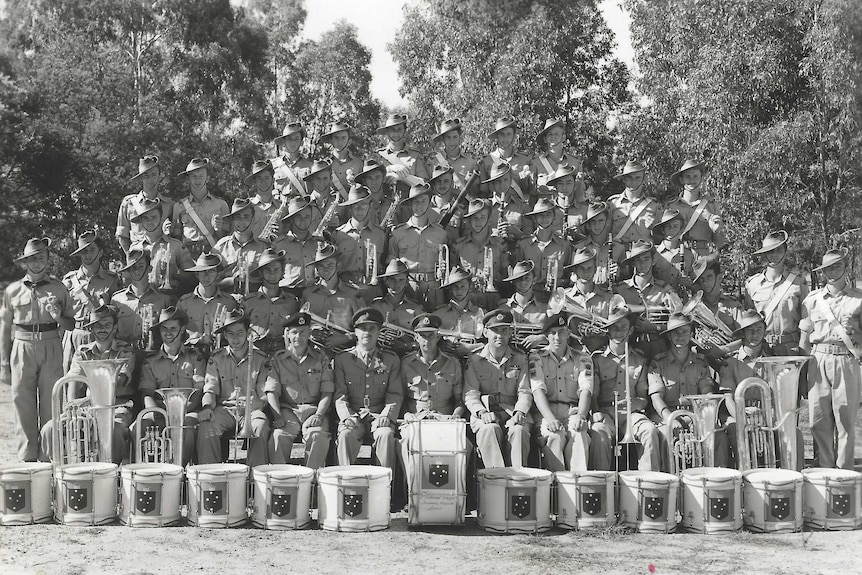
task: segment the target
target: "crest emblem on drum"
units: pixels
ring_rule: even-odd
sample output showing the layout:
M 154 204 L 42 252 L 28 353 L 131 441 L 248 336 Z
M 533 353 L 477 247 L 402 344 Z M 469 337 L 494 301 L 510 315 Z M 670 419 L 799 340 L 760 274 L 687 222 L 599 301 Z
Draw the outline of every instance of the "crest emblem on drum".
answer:
M 843 517 L 849 514 L 852 510 L 852 497 L 850 493 L 834 493 L 833 491 L 830 507 L 833 514 Z
M 520 519 L 528 518 L 532 513 L 532 498 L 530 494 L 517 494 L 511 496 L 511 514 Z
M 217 513 L 223 509 L 223 490 L 203 490 L 203 508 L 209 513 L 213 514 Z
M 586 513 L 592 516 L 599 515 L 602 511 L 602 493 L 597 491 L 598 492 L 582 492 L 581 495 L 582 510 Z
M 730 511 L 730 498 L 726 496 L 722 497 L 709 497 L 709 516 L 719 521 L 722 521 L 728 518 Z
M 67 492 L 67 504 L 69 508 L 75 511 L 88 511 L 89 505 L 88 488 L 69 488 Z
M 277 494 L 273 493 L 271 506 L 272 514 L 278 517 L 285 517 L 291 513 L 291 502 L 292 498 L 290 493 Z
M 343 496 L 343 506 L 344 514 L 350 517 L 356 517 L 363 513 L 363 494 L 344 494 Z
M 771 517 L 779 521 L 787 519 L 791 513 L 791 497 L 772 497 L 770 500 L 770 513 Z
M 428 482 L 435 487 L 443 487 L 449 483 L 449 464 L 430 464 L 428 472 Z
M 653 520 L 665 519 L 665 497 L 644 497 L 644 515 Z
M 24 510 L 27 505 L 26 489 L 22 487 L 20 488 L 7 488 L 5 491 L 5 507 L 6 511 L 16 513 Z
M 154 512 L 157 507 L 157 491 L 138 491 L 137 494 L 135 505 L 136 510 L 141 513 L 146 514 Z

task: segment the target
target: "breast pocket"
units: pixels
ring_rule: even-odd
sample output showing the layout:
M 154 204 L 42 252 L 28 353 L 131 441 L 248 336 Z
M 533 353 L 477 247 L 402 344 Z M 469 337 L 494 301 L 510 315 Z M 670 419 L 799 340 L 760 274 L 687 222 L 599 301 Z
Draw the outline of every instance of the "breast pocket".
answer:
M 29 290 L 25 290 L 18 293 L 10 298 L 10 302 L 13 308 L 28 307 L 32 305 L 32 295 Z
M 435 383 L 437 397 L 442 400 L 451 397 L 453 393 L 454 378 L 444 375 L 437 375 Z
M 304 375 L 305 375 L 305 381 L 309 394 L 317 398 L 320 394 L 322 371 L 320 368 L 309 368 Z
M 518 367 L 517 367 L 507 369 L 504 373 L 505 377 L 505 386 L 504 393 L 511 395 L 516 395 L 519 381 L 521 380 L 522 370 Z

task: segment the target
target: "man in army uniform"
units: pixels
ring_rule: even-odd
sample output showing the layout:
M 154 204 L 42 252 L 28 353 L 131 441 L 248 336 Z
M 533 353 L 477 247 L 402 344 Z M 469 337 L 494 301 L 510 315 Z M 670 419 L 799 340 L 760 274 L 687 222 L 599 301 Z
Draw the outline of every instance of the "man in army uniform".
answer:
M 244 180 L 247 185 L 253 185 L 254 193 L 250 195 L 250 201 L 254 208 L 254 216 L 251 228 L 252 237 L 268 243 L 279 235 L 277 227 L 280 222 L 276 221 L 276 229 L 266 238 L 260 238 L 261 234 L 269 220 L 280 209 L 281 201 L 273 197 L 275 178 L 275 172 L 270 160 L 257 160 L 252 164 L 251 172 Z
M 568 165 L 574 167 L 576 172 L 580 172 L 581 164 L 580 159 L 566 152 L 564 147 L 566 140 L 566 120 L 559 118 L 550 118 L 545 121 L 543 129 L 536 135 L 536 141 L 542 152 L 532 159 L 531 170 L 536 176 L 538 185 L 544 185 L 549 177 L 562 165 Z
M 469 272 L 460 266 L 456 266 L 450 272 L 442 287 L 448 296 L 448 303 L 441 306 L 433 313 L 441 319 L 441 327 L 446 330 L 454 331 L 467 337 L 480 338 L 483 330 L 482 319 L 485 314 L 484 310 L 471 300 L 473 277 Z M 478 351 L 478 347 L 470 351 Z
M 682 294 L 690 292 L 692 287 L 693 266 L 698 256 L 681 241 L 681 234 L 684 223 L 680 212 L 675 209 L 669 208 L 664 210 L 660 219 L 656 222 L 654 235 L 661 239 L 656 248 L 657 257 L 655 259 L 654 271 L 655 277 L 670 285 L 677 293 Z
M 216 334 L 222 333 L 227 342 L 226 346 L 214 351 L 207 363 L 203 389 L 202 408 L 198 415 L 197 456 L 198 464 L 222 463 L 221 440 L 223 434 L 247 430 L 249 443 L 247 461 L 250 467 L 267 463 L 267 445 L 270 439 L 271 429 L 268 419 L 263 410 L 265 403 L 263 399 L 266 379 L 270 370 L 270 363 L 267 355 L 253 346 L 249 340 L 249 321 L 240 308 L 229 312 Z M 246 402 L 250 402 L 250 421 L 245 421 Z
M 289 288 L 296 288 L 295 293 L 301 295 L 302 288 L 315 282 L 313 261 L 317 247 L 318 239 L 311 236 L 312 210 L 311 205 L 306 198 L 296 197 L 290 199 L 286 215 L 281 219 L 288 228 L 282 237 L 278 238 L 272 245 L 273 249 L 285 252 L 285 275 L 281 284 Z
M 447 165 L 434 165 L 431 178 L 426 182 L 432 187 L 431 202 L 431 211 L 430 220 L 438 224 L 446 213 L 453 208 L 453 204 L 457 199 L 457 194 L 454 185 L 453 169 Z M 457 206 L 446 228 L 449 243 L 455 242 L 459 238 L 462 222 L 463 206 Z
M 546 317 L 541 330 L 549 342 L 546 346 L 530 355 L 529 360 L 532 397 L 540 416 L 535 425 L 540 434 L 545 467 L 552 471 L 586 471 L 590 449 L 589 414 L 593 389 L 593 363 L 589 355 L 570 348 L 568 344 L 569 333 L 567 313 L 559 313 Z
M 393 353 L 377 349 L 377 338 L 384 318 L 380 312 L 371 308 L 363 308 L 354 314 L 351 323 L 356 339 L 356 346 L 336 356 L 333 366 L 335 385 L 335 407 L 339 421 L 336 445 L 339 465 L 351 465 L 355 463 L 362 443 L 370 437 L 372 441 L 372 457 L 375 464 L 394 469 L 396 458 L 396 442 L 395 423 L 400 412 L 404 394 L 404 383 L 398 358 Z
M 116 274 L 102 268 L 102 241 L 93 229 L 82 233 L 78 238 L 78 248 L 70 254 L 79 257 L 81 264 L 79 268 L 64 275 L 62 281 L 70 293 L 75 312 L 75 329 L 65 333 L 63 338 L 64 368 L 68 369 L 73 354 L 81 345 L 90 341 L 90 332 L 83 327 L 88 321 L 90 311 L 109 302 L 113 293 L 119 288 L 119 281 Z
M 442 227 L 429 221 L 431 187 L 427 184 L 419 184 L 410 188 L 409 204 L 413 214 L 408 221 L 393 228 L 389 244 L 388 259 L 400 258 L 408 264 L 410 285 L 416 296 L 427 309 L 435 309 L 442 304 L 442 293 L 439 287 L 441 281 L 449 271 L 440 269 L 441 251 L 447 244 L 447 235 Z
M 269 462 L 275 464 L 285 464 L 289 462 L 294 441 L 300 437 L 305 445 L 305 466 L 316 469 L 324 466 L 330 443 L 330 420 L 329 415 L 334 389 L 333 373 L 328 357 L 309 345 L 311 319 L 307 313 L 299 312 L 286 317 L 284 331 L 286 348 L 276 353 L 272 360 L 272 368 L 264 385 L 269 410 L 273 415 L 273 431 L 269 449 Z
M 23 264 L 26 276 L 6 286 L 0 311 L 0 373 L 3 383 L 11 384 L 12 403 L 15 410 L 18 456 L 21 461 L 36 461 L 39 454 L 39 429 L 52 418 L 52 386 L 63 374 L 61 330 L 71 330 L 75 325 L 73 304 L 65 285 L 49 275 L 49 250 L 52 241 L 48 238 L 32 238 L 27 241 L 22 255 L 14 260 Z
M 718 261 L 707 258 L 699 258 L 693 267 L 692 271 L 693 291 L 702 291 L 702 302 L 731 331 L 736 329 L 738 317 L 742 310 L 742 305 L 733 297 L 722 293 L 721 286 L 722 273 Z
M 242 306 L 249 318 L 250 330 L 254 333 L 255 345 L 264 352 L 271 354 L 283 348 L 283 332 L 286 318 L 298 310 L 299 303 L 296 297 L 280 288 L 279 284 L 284 274 L 284 251 L 277 252 L 271 248 L 267 248 L 261 255 L 255 268 L 250 269 L 250 274 L 258 276 L 261 281 L 261 287 L 255 292 L 250 294 L 243 299 Z
M 629 160 L 615 178 L 623 181 L 625 188 L 623 192 L 611 196 L 608 200 L 611 206 L 612 216 L 612 234 L 615 242 L 622 244 L 624 250 L 628 250 L 633 242 L 639 240 L 652 242 L 651 232 L 655 222 L 661 211 L 661 206 L 655 198 L 647 196 L 644 184 L 646 172 L 646 168 L 640 162 Z
M 191 347 L 184 344 L 188 317 L 174 306 L 162 309 L 151 329 L 159 334 L 162 343 L 159 348 L 148 353 L 142 368 L 139 390 L 143 399 L 144 408 L 165 407 L 164 401 L 156 391 L 174 388 L 194 389 L 187 402 L 183 433 L 182 462 L 172 462 L 183 466 L 193 460 L 197 437 L 198 412 L 200 407 L 206 369 L 206 360 Z M 143 415 L 144 426 L 163 429 L 165 422 L 161 414 L 151 413 Z
M 117 309 L 118 316 L 117 329 L 117 338 L 131 345 L 139 353 L 136 357 L 139 366 L 143 361 L 143 351 L 151 351 L 156 348 L 151 328 L 158 319 L 161 311 L 174 303 L 171 296 L 153 289 L 149 282 L 150 264 L 149 254 L 138 246 L 133 246 L 126 255 L 126 264 L 118 271 L 126 276 L 128 287 L 113 294 L 110 304 Z
M 171 235 L 180 239 L 192 258 L 197 258 L 201 253 L 210 251 L 224 234 L 222 219 L 229 211 L 228 205 L 223 199 L 214 197 L 207 189 L 210 160 L 206 158 L 193 158 L 184 171 L 177 175 L 188 182 L 190 194 L 173 205 Z
M 350 179 L 361 171 L 363 164 L 362 159 L 353 155 L 349 148 L 351 140 L 351 126 L 344 122 L 334 122 L 329 124 L 319 139 L 320 144 L 329 144 L 332 154 L 327 158 L 331 164 L 331 180 L 333 188 L 337 191 L 341 200 L 346 199 L 348 190 L 353 183 Z
M 224 217 L 225 224 L 232 232 L 218 241 L 211 253 L 220 255 L 225 265 L 232 270 L 232 278 L 225 278 L 225 287 L 238 296 L 245 296 L 257 290 L 260 284 L 256 277 L 252 277 L 250 269 L 256 266 L 260 256 L 267 247 L 267 243 L 257 238 L 253 233 L 253 223 L 255 216 L 256 207 L 249 199 L 237 198 L 233 203 L 231 211 Z
M 498 237 L 506 243 L 507 247 L 514 248 L 515 242 L 530 234 L 534 230 L 534 225 L 531 219 L 525 217 L 530 210 L 530 198 L 526 194 L 517 192 L 511 185 L 512 180 L 511 167 L 505 163 L 500 163 L 492 166 L 488 178 L 482 181 L 482 185 L 488 185 L 491 192 L 494 208 L 490 217 L 496 228 L 494 231 Z
M 455 262 L 473 275 L 475 286 L 472 295 L 472 300 L 485 309 L 496 309 L 501 299 L 500 291 L 505 289 L 501 279 L 507 275 L 510 253 L 503 248 L 503 243 L 500 238 L 492 235 L 494 229 L 491 224 L 492 204 L 488 199 L 475 198 L 471 200 L 464 215 L 465 231 L 452 245 L 452 257 Z
M 398 190 L 395 183 L 391 182 L 385 166 L 373 158 L 365 159 L 362 170 L 354 178 L 355 185 L 365 186 L 370 192 L 369 220 L 382 228 L 386 217 L 391 214 L 391 219 L 388 223 L 387 231 L 393 226 L 401 223 L 410 217 L 409 210 L 402 205 L 393 205 L 397 197 L 402 197 L 402 192 Z
M 612 296 L 611 292 L 594 282 L 598 254 L 596 248 L 592 246 L 577 248 L 571 262 L 565 269 L 567 274 L 573 273 L 575 280 L 573 286 L 566 291 L 566 298 L 597 317 L 607 317 L 609 310 L 609 303 Z M 591 352 L 601 349 L 607 345 L 607 336 L 599 333 L 588 334 L 581 338 L 584 346 Z
M 860 353 L 859 338 L 862 331 L 862 291 L 848 285 L 848 252 L 834 248 L 825 253 L 819 266 L 813 271 L 822 271 L 826 279 L 826 285 L 809 293 L 802 302 L 800 349 L 806 354 L 810 352 L 813 358 L 808 370 L 808 395 L 810 423 L 820 467 L 854 468 L 855 425 L 860 399 Z
M 530 261 L 538 264 L 538 268 L 533 269 L 537 279 L 537 284 L 548 293 L 554 292 L 564 276 L 564 268 L 570 257 L 571 244 L 552 228 L 556 206 L 549 198 L 539 198 L 532 210 L 524 215 L 534 218 L 535 224 L 535 231 L 518 242 L 516 249 L 516 258 L 520 261 Z
M 515 293 L 504 303 L 512 311 L 514 323 L 527 323 L 541 326 L 547 314 L 547 304 L 538 302 L 535 297 L 534 292 L 535 277 L 534 270 L 534 263 L 530 261 L 520 261 L 514 267 L 508 276 L 503 281 L 513 283 Z
M 647 367 L 645 355 L 626 344 L 634 331 L 634 315 L 622 301 L 617 301 L 610 308 L 607 321 L 608 345 L 603 349 L 593 354 L 594 374 L 594 392 L 592 396 L 591 469 L 610 470 L 615 468 L 613 449 L 624 435 L 627 426 L 626 415 L 626 372 L 630 388 L 632 427 L 633 438 L 637 441 L 639 454 L 638 469 L 642 471 L 660 471 L 662 463 L 661 449 L 663 445 L 658 427 L 645 415 L 649 401 L 648 396 Z
M 185 271 L 196 274 L 198 285 L 189 293 L 179 299 L 177 306 L 188 318 L 188 343 L 197 347 L 198 351 L 206 355 L 213 351 L 216 340 L 215 335 L 216 323 L 223 319 L 224 315 L 238 306 L 235 299 L 218 288 L 218 280 L 223 267 L 222 258 L 216 254 L 203 253 L 198 259 L 195 266 Z
M 118 212 L 116 235 L 118 241 L 124 252 L 128 252 L 130 245 L 143 239 L 145 233 L 140 224 L 132 220 L 139 212 L 144 201 L 160 200 L 160 209 L 159 228 L 161 229 L 163 223 L 171 218 L 174 202 L 158 191 L 158 185 L 161 179 L 161 171 L 158 156 L 145 156 L 139 160 L 138 173 L 131 178 L 132 182 L 140 178 L 142 191 L 125 196 L 121 202 Z
M 366 187 L 359 184 L 351 188 L 347 200 L 339 204 L 348 211 L 350 217 L 346 222 L 337 228 L 338 234 L 334 234 L 338 247 L 339 268 L 344 279 L 369 285 L 375 283 L 374 274 L 382 263 L 384 251 L 386 247 L 386 233 L 371 220 L 371 191 Z M 373 267 L 368 263 L 373 261 Z
M 333 324 L 349 330 L 351 319 L 355 313 L 365 305 L 356 288 L 340 280 L 338 274 L 336 252 L 335 247 L 329 244 L 321 244 L 318 249 L 313 262 L 319 279 L 317 283 L 306 288 L 303 292 L 303 302 L 308 304 L 307 310 L 317 316 L 326 318 Z M 336 342 L 331 339 L 327 341 L 327 347 L 335 346 L 347 341 Z
M 434 144 L 439 146 L 439 150 L 429 155 L 426 161 L 426 172 L 431 174 L 435 165 L 449 165 L 453 170 L 453 175 L 457 189 L 463 190 L 471 173 L 479 169 L 476 160 L 463 154 L 462 148 L 463 128 L 459 119 L 447 119 L 440 124 L 438 132 L 433 139 Z
M 306 195 L 307 191 L 303 179 L 312 165 L 312 161 L 302 155 L 300 149 L 306 134 L 303 124 L 297 121 L 292 121 L 285 126 L 281 136 L 275 138 L 274 143 L 281 154 L 271 161 L 277 188 L 281 191 L 282 201 L 288 201 L 289 197 L 297 195 Z
M 549 195 L 553 192 L 553 197 L 549 198 L 557 209 L 554 214 L 553 229 L 564 232 L 567 238 L 577 237 L 579 231 L 583 233 L 582 226 L 586 218 L 590 203 L 587 197 L 585 188 L 574 166 L 563 164 L 547 177 L 546 187 L 539 188 L 540 192 L 547 192 L 542 195 Z
M 480 166 L 480 174 L 483 180 L 489 179 L 491 168 L 496 164 L 505 163 L 510 166 L 513 176 L 511 181 L 513 189 L 517 188 L 515 192 L 524 197 L 529 197 L 531 190 L 532 173 L 530 169 L 531 157 L 516 149 L 516 137 L 518 133 L 518 126 L 515 117 L 505 116 L 497 119 L 493 130 L 488 134 L 488 138 L 494 143 L 495 147 L 490 153 L 483 157 Z
M 484 334 L 488 342 L 479 353 L 469 357 L 465 373 L 465 406 L 471 412 L 470 425 L 476 435 L 479 453 L 486 468 L 511 466 L 522 467 L 526 464 L 530 446 L 530 420 L 529 413 L 533 403 L 531 392 L 527 357 L 521 352 L 509 346 L 512 332 L 513 317 L 511 310 L 498 309 L 488 313 L 483 319 Z
M 701 186 L 706 170 L 705 163 L 687 158 L 681 168 L 670 177 L 671 185 L 682 186 L 682 191 L 678 197 L 670 201 L 666 207 L 676 209 L 680 212 L 685 223 L 682 234 L 683 240 L 700 256 L 716 260 L 718 252 L 725 243 L 724 230 L 720 209 L 714 198 L 703 190 Z
M 386 146 L 377 149 L 376 153 L 387 167 L 387 172 L 391 171 L 395 175 L 407 174 L 424 179 L 428 179 L 428 173 L 422 155 L 416 150 L 408 146 L 407 129 L 408 116 L 396 113 L 389 115 L 383 126 L 377 128 L 376 133 L 385 137 L 387 142 Z
M 378 277 L 383 281 L 386 291 L 385 295 L 374 298 L 369 306 L 378 310 L 383 316 L 386 322 L 408 329 L 414 318 L 424 312 L 422 305 L 411 298 L 407 292 L 408 282 L 408 268 L 406 263 L 398 258 L 389 262 L 385 270 Z
M 308 173 L 304 178 L 307 183 L 309 195 L 300 197 L 309 201 L 312 214 L 309 229 L 313 232 L 317 230 L 322 220 L 331 206 L 335 203 L 334 212 L 330 212 L 332 218 L 324 228 L 337 227 L 340 222 L 338 218 L 339 210 L 337 203 L 347 198 L 347 191 L 342 195 L 331 186 L 333 181 L 341 181 L 336 177 L 332 176 L 332 170 L 331 163 L 327 160 L 315 160 Z
M 146 250 L 150 257 L 151 268 L 149 280 L 151 285 L 156 289 L 163 290 L 175 297 L 188 291 L 193 285 L 193 278 L 183 272 L 194 265 L 194 261 L 188 251 L 179 240 L 164 234 L 160 220 L 163 211 L 160 205 L 160 201 L 157 197 L 155 200 L 143 200 L 139 206 L 137 214 L 132 218 L 133 223 L 139 223 L 144 233 L 143 237 L 134 245 Z

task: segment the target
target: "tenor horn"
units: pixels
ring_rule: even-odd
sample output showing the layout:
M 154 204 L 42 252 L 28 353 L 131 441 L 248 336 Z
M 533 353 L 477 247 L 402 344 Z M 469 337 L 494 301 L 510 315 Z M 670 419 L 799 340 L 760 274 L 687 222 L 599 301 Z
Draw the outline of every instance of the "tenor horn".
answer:
M 78 363 L 84 371 L 84 375 L 68 375 L 57 380 L 52 389 L 53 447 L 52 457 L 55 465 L 61 465 L 77 461 L 86 462 L 112 462 L 113 416 L 118 375 L 128 362 L 123 359 L 108 359 L 106 360 L 83 360 Z M 89 402 L 66 401 L 66 397 L 74 396 L 77 386 L 80 382 L 86 385 L 89 393 Z
M 677 409 L 671 413 L 665 426 L 665 435 L 667 439 L 670 469 L 671 473 L 676 475 L 687 469 L 698 467 L 713 467 L 715 462 L 715 455 L 714 444 L 710 440 L 714 434 L 722 429 L 718 427 L 718 409 L 726 397 L 722 394 L 685 395 L 691 409 Z M 689 419 L 689 425 L 682 427 L 674 439 L 674 423 L 679 419 L 681 423 L 684 419 Z
M 183 440 L 184 430 L 190 427 L 184 425 L 187 403 L 195 388 L 167 388 L 156 390 L 164 399 L 165 408 L 155 407 L 142 409 L 138 415 L 136 421 L 135 444 L 137 451 L 136 459 L 137 463 L 169 463 L 183 466 Z M 154 427 L 150 427 L 145 430 L 143 419 L 147 413 L 159 413 L 165 418 L 165 427 L 160 431 Z
M 694 328 L 692 334 L 692 339 L 696 345 L 702 349 L 708 349 L 714 346 L 726 351 L 735 340 L 732 329 L 727 325 L 702 302 L 703 291 L 701 290 L 694 294 L 682 308 L 682 313 L 691 316 L 694 322 Z

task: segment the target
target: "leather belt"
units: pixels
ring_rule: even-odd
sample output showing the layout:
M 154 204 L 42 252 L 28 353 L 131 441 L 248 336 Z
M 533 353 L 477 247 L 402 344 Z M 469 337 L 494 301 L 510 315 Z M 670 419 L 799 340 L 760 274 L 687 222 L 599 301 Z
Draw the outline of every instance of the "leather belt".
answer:
M 836 344 L 818 343 L 813 345 L 812 352 L 834 355 L 852 355 L 845 345 L 841 344 Z
M 15 330 L 32 333 L 40 333 L 54 331 L 60 328 L 56 322 L 51 323 L 29 324 L 14 324 Z
M 800 338 L 799 334 L 800 333 L 796 332 L 794 333 L 778 335 L 772 334 L 767 334 L 764 339 L 771 345 L 777 345 L 794 342 L 798 342 Z

